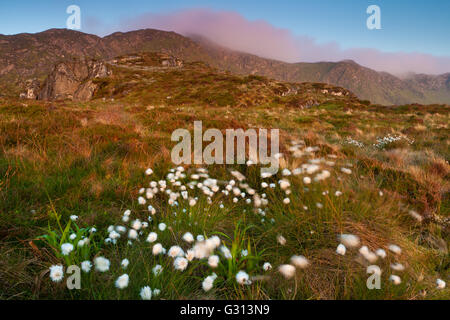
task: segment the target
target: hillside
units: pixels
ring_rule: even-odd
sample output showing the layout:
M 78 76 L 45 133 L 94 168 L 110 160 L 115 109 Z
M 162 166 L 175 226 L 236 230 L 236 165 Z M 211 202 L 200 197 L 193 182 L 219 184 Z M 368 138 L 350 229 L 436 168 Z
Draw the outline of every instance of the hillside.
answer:
M 184 61 L 167 53 L 144 53 L 109 58 L 106 62 L 72 58 L 53 67 L 43 87 L 44 101 L 0 97 L 0 299 L 182 299 L 260 300 L 297 299 L 448 299 L 450 228 L 449 106 L 435 105 L 380 106 L 361 101 L 347 89 L 321 83 L 284 82 L 254 75 L 237 75 L 214 68 L 205 63 Z M 171 138 L 176 129 L 194 130 L 194 121 L 201 121 L 204 129 L 218 129 L 222 134 L 230 129 L 279 129 L 280 170 L 271 177 L 261 175 L 260 164 L 174 164 L 171 154 L 175 143 Z M 67 290 L 67 274 L 57 271 L 70 265 L 82 266 L 80 290 Z M 369 290 L 365 283 L 374 270 L 380 273 L 380 290 Z M 128 281 L 123 286 L 117 281 L 126 274 Z
M 174 33 L 148 29 L 122 33 L 118 32 L 102 38 L 84 33 L 62 29 L 52 29 L 38 34 L 21 34 L 10 36 L 0 35 L 0 90 L 3 95 L 13 94 L 17 96 L 24 91 L 35 77 L 41 83 L 59 61 L 72 57 L 83 58 L 111 59 L 116 56 L 138 52 L 148 51 L 168 53 L 190 62 L 201 61 L 217 68 L 239 74 L 253 74 L 290 82 L 323 82 L 346 88 L 361 98 L 383 105 L 414 103 L 449 103 L 449 74 L 438 76 L 427 76 L 426 82 L 423 77 L 410 80 L 402 80 L 389 74 L 377 72 L 359 65 L 351 61 L 291 64 L 259 57 L 245 53 L 235 52 L 194 37 L 193 40 Z M 436 83 L 446 83 L 446 85 L 436 85 Z

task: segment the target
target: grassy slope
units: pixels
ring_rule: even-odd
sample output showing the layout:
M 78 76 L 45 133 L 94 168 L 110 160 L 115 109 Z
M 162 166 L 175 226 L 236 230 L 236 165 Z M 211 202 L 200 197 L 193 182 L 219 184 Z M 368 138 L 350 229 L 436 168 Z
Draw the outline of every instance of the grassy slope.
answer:
M 107 91 L 121 82 L 106 82 L 98 97 L 109 97 L 82 104 L 67 102 L 53 103 L 1 100 L 0 108 L 0 298 L 138 298 L 139 288 L 145 285 L 162 289 L 161 298 L 172 299 L 178 298 L 321 299 L 373 298 L 394 299 L 449 298 L 449 290 L 435 290 L 435 282 L 438 277 L 449 281 L 449 257 L 437 249 L 449 243 L 448 230 L 433 221 L 449 215 L 448 182 L 449 136 L 449 108 L 440 106 L 386 108 L 334 101 L 309 109 L 294 108 L 285 99 L 263 100 L 258 104 L 234 107 L 204 101 L 217 91 L 239 100 L 237 87 L 246 79 L 214 75 L 214 80 L 198 81 L 205 90 L 198 95 L 175 93 L 179 90 L 197 91 L 191 74 L 184 80 L 167 73 L 154 73 L 151 82 L 146 76 L 125 94 L 123 88 L 114 93 Z M 194 120 L 203 120 L 203 127 L 223 128 L 280 127 L 283 150 L 287 156 L 284 166 L 294 169 L 308 159 L 291 157 L 287 150 L 291 140 L 304 140 L 307 146 L 321 146 L 316 158 L 332 154 L 338 155 L 331 179 L 305 187 L 300 176 L 291 179 L 293 195 L 289 206 L 282 204 L 283 193 L 278 189 L 266 191 L 270 201 L 265 222 L 245 202 L 234 203 L 219 194 L 209 206 L 203 197 L 193 209 L 182 203 L 187 213 L 169 207 L 160 196 L 151 202 L 159 211 L 150 228 L 156 229 L 156 222 L 165 221 L 172 231 L 161 232 L 159 241 L 167 248 L 175 242 L 186 248 L 180 238 L 184 232 L 211 235 L 218 232 L 228 235 L 241 248 L 247 248 L 248 241 L 258 257 L 256 266 L 244 261 L 242 265 L 251 275 L 262 274 L 261 264 L 268 260 L 274 267 L 287 262 L 293 254 L 303 254 L 311 260 L 311 267 L 296 274 L 295 280 L 283 280 L 275 270 L 271 279 L 241 288 L 228 274 L 229 266 L 221 269 L 214 289 L 207 293 L 201 290 L 202 279 L 212 272 L 201 262 L 194 263 L 183 273 L 172 271 L 171 259 L 152 257 L 149 245 L 144 242 L 129 247 L 124 243 L 113 249 L 101 244 L 108 225 L 119 224 L 124 209 L 132 209 L 134 216 L 145 220 L 147 215 L 137 203 L 138 189 L 150 182 L 143 172 L 148 166 L 155 170 L 155 180 L 162 179 L 170 167 L 171 132 L 177 128 L 192 128 Z M 95 243 L 102 247 L 101 253 L 112 259 L 112 272 L 83 277 L 83 290 L 72 292 L 50 282 L 46 269 L 50 264 L 62 262 L 47 245 L 34 239 L 45 232 L 47 225 L 57 229 L 56 212 L 66 224 L 71 214 L 80 215 L 79 226 L 96 226 L 100 231 Z M 338 233 L 355 233 L 373 250 L 395 242 L 404 249 L 399 259 L 391 255 L 379 264 L 383 271 L 382 291 L 370 291 L 365 288 L 365 265 L 352 250 L 343 258 L 334 253 Z M 370 147 L 377 137 L 400 132 L 415 140 L 412 145 L 402 141 L 383 150 Z M 132 280 L 128 289 L 121 291 L 114 288 L 114 280 L 123 273 L 118 264 L 126 256 L 131 262 L 128 272 Z M 408 267 L 401 275 L 403 282 L 399 287 L 389 284 L 389 263 L 396 260 Z M 260 192 L 260 179 L 255 167 L 235 166 L 248 177 L 248 183 Z M 211 177 L 230 180 L 226 166 L 210 166 Z M 407 214 L 411 208 L 429 218 L 423 223 L 418 223 Z M 348 136 L 363 142 L 368 147 L 360 148 L 343 143 Z M 166 269 L 160 277 L 154 277 L 150 271 L 157 262 Z M 280 246 L 275 239 L 281 233 L 287 240 L 287 246 Z M 342 174 L 339 168 L 353 164 L 351 175 Z M 234 234 L 251 225 L 244 237 Z M 258 90 L 250 94 L 264 93 L 263 87 L 253 84 Z M 334 195 L 336 189 L 344 192 L 340 198 Z M 325 206 L 321 209 L 315 207 L 318 202 Z M 221 200 L 225 205 L 224 209 L 218 208 Z

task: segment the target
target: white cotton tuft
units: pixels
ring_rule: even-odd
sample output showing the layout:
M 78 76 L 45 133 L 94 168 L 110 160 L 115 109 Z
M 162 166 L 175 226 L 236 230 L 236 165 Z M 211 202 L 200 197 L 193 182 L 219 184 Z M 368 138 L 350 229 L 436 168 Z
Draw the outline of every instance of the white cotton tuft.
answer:
M 278 269 L 281 274 L 287 279 L 288 279 L 292 278 L 295 274 L 295 267 L 289 264 L 283 264 L 285 265 L 280 265 Z
M 163 253 L 164 249 L 162 245 L 159 243 L 158 243 L 153 246 L 152 251 L 153 255 L 158 255 L 162 253 Z
M 152 291 L 150 287 L 148 286 L 144 286 L 146 287 L 141 288 L 140 292 L 140 296 L 142 300 L 151 300 L 152 296 Z
M 215 255 L 211 255 L 208 259 L 208 265 L 212 268 L 217 268 L 220 260 L 219 257 L 220 256 Z
M 72 252 L 74 248 L 74 246 L 70 243 L 65 243 L 61 245 L 61 250 L 63 255 L 66 256 L 70 254 L 70 252 Z
M 400 255 L 402 251 L 400 247 L 396 245 L 392 244 L 390 245 L 389 245 L 388 249 L 395 254 Z
M 236 280 L 238 284 L 243 285 L 247 285 L 251 284 L 251 281 L 249 279 L 249 275 L 245 272 L 241 270 L 236 275 Z
M 147 237 L 146 242 L 151 243 L 155 242 L 156 241 L 158 236 L 157 235 L 155 232 L 150 232 Z
M 396 271 L 404 271 L 405 269 L 404 265 L 400 263 L 394 263 L 396 264 L 392 264 L 390 265 L 391 269 L 395 270 Z
M 129 276 L 126 274 L 124 274 L 117 278 L 115 285 L 118 289 L 123 289 L 127 287 L 128 287 L 129 281 Z
M 83 261 L 81 264 L 81 268 L 85 273 L 89 273 L 92 267 L 92 263 L 89 261 Z
M 152 267 L 152 271 L 155 276 L 159 276 L 161 273 L 163 269 L 163 267 L 161 265 L 157 264 L 153 269 Z
M 164 223 L 160 223 L 158 226 L 158 227 L 160 231 L 164 231 L 167 227 L 168 226 Z
M 268 262 L 265 262 L 263 265 L 263 269 L 264 271 L 268 271 L 272 269 L 272 265 Z
M 377 249 L 376 251 L 376 255 L 383 259 L 387 256 L 386 251 L 383 249 Z
M 351 234 L 341 234 L 340 237 L 340 241 L 348 248 L 354 248 L 360 245 L 360 240 L 358 236 Z
M 395 285 L 399 285 L 401 282 L 401 278 L 399 276 L 395 275 L 391 275 L 389 278 L 389 280 L 395 284 Z
M 177 257 L 174 261 L 174 267 L 176 270 L 183 271 L 187 268 L 188 264 L 188 260 L 186 258 L 182 257 Z
M 437 289 L 445 289 L 446 285 L 446 282 L 441 279 L 437 279 L 436 281 Z
M 282 235 L 278 235 L 277 238 L 278 243 L 284 246 L 286 244 L 286 240 Z
M 303 269 L 308 267 L 310 263 L 308 260 L 308 259 L 301 255 L 295 255 L 291 257 L 291 263 L 296 267 Z
M 346 254 L 346 249 L 345 245 L 341 244 L 339 244 L 336 249 L 336 253 L 343 256 Z
M 194 241 L 194 237 L 193 236 L 190 232 L 186 232 L 183 236 L 183 238 L 182 236 L 183 240 L 189 243 L 192 243 Z
M 125 258 L 125 259 L 122 260 L 121 263 L 122 268 L 125 269 L 127 268 L 129 264 L 129 260 Z
M 50 277 L 53 282 L 59 282 L 63 279 L 64 275 L 63 266 L 59 265 L 54 265 L 50 267 Z
M 94 262 L 96 270 L 100 272 L 105 272 L 109 270 L 110 265 L 110 261 L 107 259 L 103 257 L 98 257 L 94 259 Z
M 184 252 L 182 248 L 178 246 L 173 246 L 169 249 L 168 254 L 169 256 L 173 258 L 180 257 L 184 256 Z

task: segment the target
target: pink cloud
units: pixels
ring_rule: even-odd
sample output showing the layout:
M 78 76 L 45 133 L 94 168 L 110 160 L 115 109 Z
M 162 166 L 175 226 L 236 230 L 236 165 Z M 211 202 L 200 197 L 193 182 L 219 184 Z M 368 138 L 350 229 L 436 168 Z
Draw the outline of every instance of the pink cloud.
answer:
M 294 34 L 289 30 L 276 27 L 263 20 L 250 21 L 238 13 L 229 11 L 216 11 L 208 9 L 188 9 L 165 14 L 158 14 L 148 13 L 122 22 L 120 26 L 121 31 L 127 31 L 146 28 L 151 28 L 172 31 L 185 35 L 197 34 L 207 38 L 220 45 L 235 50 L 249 53 L 268 58 L 289 62 L 339 61 L 346 59 L 351 59 L 364 66 L 380 71 L 384 71 L 396 74 L 403 74 L 409 72 L 435 74 L 450 72 L 450 57 L 446 56 L 440 57 L 422 53 L 407 53 L 403 52 L 389 53 L 371 48 L 361 48 L 343 49 L 335 42 L 321 44 L 311 37 Z

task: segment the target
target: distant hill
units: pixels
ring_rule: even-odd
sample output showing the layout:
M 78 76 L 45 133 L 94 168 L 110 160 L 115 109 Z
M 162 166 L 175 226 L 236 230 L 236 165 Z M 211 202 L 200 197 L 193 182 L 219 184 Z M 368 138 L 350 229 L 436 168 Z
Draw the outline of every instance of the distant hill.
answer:
M 437 76 L 425 75 L 413 75 L 406 79 L 401 79 L 385 72 L 379 72 L 363 67 L 352 61 L 307 63 L 289 63 L 268 59 L 245 53 L 233 51 L 196 37 L 188 38 L 175 33 L 151 29 L 140 30 L 123 33 L 118 32 L 102 38 L 97 36 L 65 29 L 51 29 L 40 33 L 32 34 L 0 35 L 0 95 L 19 95 L 35 77 L 41 84 L 58 62 L 71 58 L 108 59 L 121 55 L 147 51 L 167 53 L 189 62 L 200 61 L 217 68 L 239 74 L 263 75 L 274 79 L 292 82 L 322 82 L 346 88 L 358 95 L 362 99 L 366 99 L 375 103 L 387 105 L 413 103 L 429 104 L 434 103 L 450 103 L 450 73 Z

